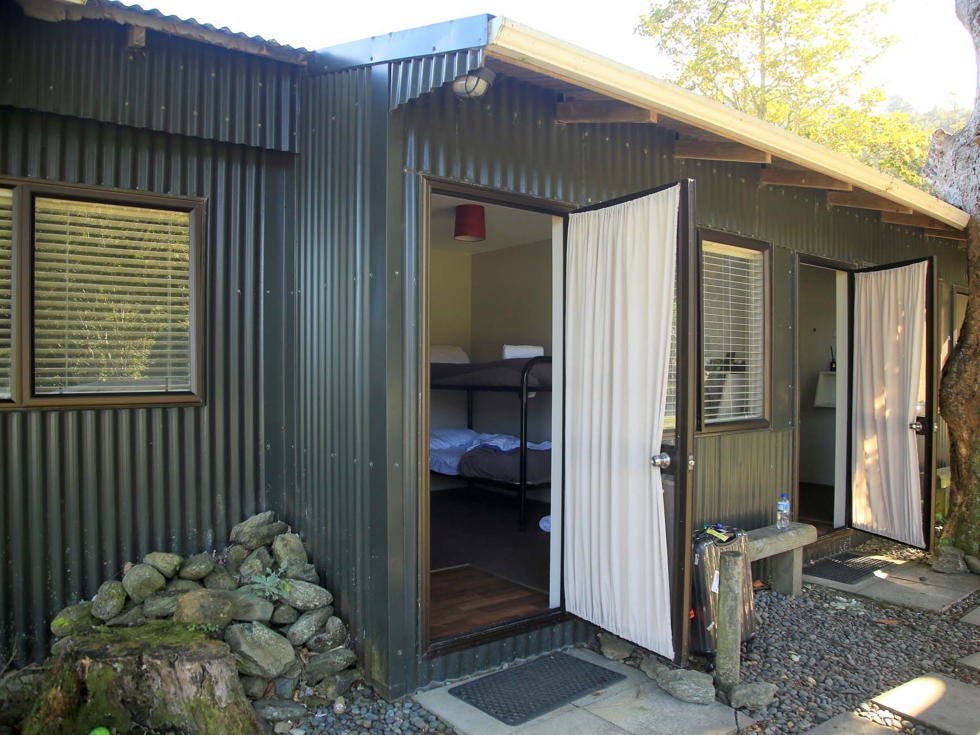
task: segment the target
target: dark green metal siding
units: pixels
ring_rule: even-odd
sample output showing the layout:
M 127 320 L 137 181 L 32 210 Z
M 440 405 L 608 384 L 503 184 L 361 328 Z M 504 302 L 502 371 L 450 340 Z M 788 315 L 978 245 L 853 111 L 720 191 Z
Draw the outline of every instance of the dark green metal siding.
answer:
M 421 176 L 425 175 L 570 205 L 586 205 L 689 177 L 696 179 L 698 225 L 773 242 L 773 307 L 772 426 L 766 430 L 699 436 L 696 443 L 698 461 L 693 492 L 693 523 L 723 520 L 751 528 L 772 523 L 777 492 L 792 488 L 795 458 L 795 300 L 796 252 L 804 252 L 850 263 L 878 263 L 940 252 L 947 272 L 961 273 L 965 261 L 952 243 L 924 238 L 910 229 L 881 225 L 873 214 L 827 207 L 824 193 L 759 185 L 758 166 L 673 159 L 671 134 L 654 125 L 561 125 L 554 122 L 554 98 L 543 90 L 500 77 L 483 99 L 460 101 L 443 87 L 400 108 L 392 116 L 392 147 L 401 155 L 392 162 L 392 185 L 403 188 L 388 195 L 394 209 L 388 223 L 405 223 L 403 245 L 408 268 L 418 259 Z M 571 641 L 579 632 L 566 632 L 553 639 L 546 635 L 496 643 L 420 662 L 414 677 L 415 685 L 458 676 L 497 665 L 512 658 L 542 653 L 560 641 Z M 402 487 L 414 490 L 416 469 L 410 460 L 419 450 L 414 411 L 404 423 L 404 440 L 408 446 Z M 417 281 L 407 277 L 403 288 L 389 290 L 392 299 L 400 295 L 405 315 L 418 314 Z M 418 327 L 406 316 L 404 344 L 412 360 L 418 347 Z M 414 546 L 408 544 L 404 563 L 416 575 Z M 416 392 L 407 368 L 400 390 Z M 418 500 L 407 493 L 401 507 L 411 508 Z M 418 645 L 405 630 L 404 646 Z M 399 231 L 391 225 L 392 238 L 401 246 Z M 393 565 L 400 550 L 392 549 Z
M 0 1 L 0 105 L 5 105 L 274 150 L 296 151 L 296 132 L 298 67 L 178 38 L 147 30 L 145 48 L 127 48 L 127 26 L 96 21 L 46 22 L 24 17 L 16 2 Z
M 120 575 L 123 564 L 156 549 L 185 553 L 224 546 L 230 526 L 247 515 L 270 506 L 279 508 L 281 487 L 266 487 L 266 467 L 279 474 L 283 463 L 272 442 L 266 447 L 266 395 L 277 396 L 277 378 L 265 376 L 261 354 L 282 351 L 263 330 L 263 303 L 278 297 L 274 283 L 263 283 L 292 234 L 281 201 L 291 197 L 292 156 L 0 107 L 0 175 L 207 198 L 206 266 L 205 403 L 200 407 L 67 410 L 0 411 L 0 660 L 15 652 L 18 662 L 45 657 L 49 643 L 48 623 L 62 605 L 92 596 L 101 582 Z M 275 400 L 267 418 L 278 428 Z

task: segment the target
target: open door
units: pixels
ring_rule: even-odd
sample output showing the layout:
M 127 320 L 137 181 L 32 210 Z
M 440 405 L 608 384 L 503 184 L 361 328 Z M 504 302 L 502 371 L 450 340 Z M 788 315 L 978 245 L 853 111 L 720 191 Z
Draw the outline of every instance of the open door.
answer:
M 853 384 L 851 410 L 851 525 L 855 528 L 923 549 L 930 543 L 932 522 L 931 487 L 935 473 L 933 444 L 934 406 L 934 345 L 931 310 L 933 267 L 931 259 L 853 273 L 851 376 Z
M 693 466 L 693 360 L 687 358 L 694 345 L 690 330 L 695 292 L 691 255 L 693 182 L 687 182 L 570 213 L 567 230 L 566 289 L 564 486 L 565 490 L 564 576 L 566 609 L 615 634 L 672 659 L 686 656 L 690 539 L 690 500 L 688 492 Z

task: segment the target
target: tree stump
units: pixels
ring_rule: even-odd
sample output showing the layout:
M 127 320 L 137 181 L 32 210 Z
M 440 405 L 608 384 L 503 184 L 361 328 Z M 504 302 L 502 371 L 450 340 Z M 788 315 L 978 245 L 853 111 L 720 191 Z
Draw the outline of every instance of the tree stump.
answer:
M 160 621 L 133 628 L 100 628 L 65 639 L 57 644 L 39 697 L 23 726 L 23 735 L 71 735 L 102 726 L 114 732 L 164 732 L 201 735 L 237 733 L 258 735 L 265 732 L 241 686 L 234 657 L 226 644 L 168 621 Z

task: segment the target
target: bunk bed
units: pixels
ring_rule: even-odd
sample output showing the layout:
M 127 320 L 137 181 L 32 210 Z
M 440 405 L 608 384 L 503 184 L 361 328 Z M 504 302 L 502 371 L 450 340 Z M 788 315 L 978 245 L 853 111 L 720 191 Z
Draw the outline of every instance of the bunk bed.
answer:
M 458 476 L 469 481 L 515 490 L 519 499 L 519 523 L 521 530 L 526 527 L 526 498 L 528 490 L 550 487 L 550 442 L 537 444 L 528 441 L 529 401 L 539 392 L 551 393 L 551 356 L 539 356 L 482 363 L 430 363 L 431 389 L 442 391 L 464 391 L 466 395 L 466 429 L 448 429 L 441 434 L 434 430 L 430 446 L 430 466 L 433 472 Z M 473 431 L 474 417 L 474 395 L 479 392 L 495 392 L 516 395 L 519 400 L 519 434 L 515 436 L 478 434 Z

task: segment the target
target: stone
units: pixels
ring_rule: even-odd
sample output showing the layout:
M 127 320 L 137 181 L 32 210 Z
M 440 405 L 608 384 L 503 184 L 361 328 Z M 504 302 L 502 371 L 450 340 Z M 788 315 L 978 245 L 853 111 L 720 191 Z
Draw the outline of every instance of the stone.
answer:
M 214 560 L 211 555 L 206 552 L 193 555 L 185 560 L 179 572 L 179 578 L 196 581 L 202 580 L 210 574 L 214 568 L 215 564 Z
M 279 625 L 290 625 L 296 622 L 299 616 L 298 610 L 286 604 L 279 604 L 275 606 L 270 622 Z
M 266 695 L 267 689 L 272 680 L 255 676 L 240 676 L 241 685 L 247 697 L 252 700 L 263 699 Z
M 688 669 L 669 669 L 657 675 L 656 683 L 673 697 L 681 701 L 704 705 L 711 705 L 715 699 L 715 692 L 712 675 Z
M 143 609 L 143 603 L 138 604 L 133 604 L 115 617 L 105 622 L 105 625 L 111 627 L 132 627 L 141 626 L 147 622 Z
M 348 692 L 354 683 L 362 678 L 362 672 L 356 668 L 351 668 L 327 677 L 313 687 L 313 691 L 319 696 L 332 700 L 344 695 Z
M 157 593 L 146 599 L 143 604 L 143 613 L 146 618 L 151 619 L 157 619 L 171 617 L 174 613 L 178 599 L 184 592 L 165 590 Z
M 199 589 L 182 595 L 178 598 L 173 615 L 174 622 L 187 625 L 212 627 L 218 629 L 226 628 L 233 619 L 234 603 L 228 592 L 216 590 Z
M 50 626 L 51 633 L 58 638 L 70 636 L 102 623 L 91 614 L 91 602 L 85 601 L 62 609 L 54 618 Z
M 661 672 L 670 670 L 670 667 L 666 665 L 655 655 L 649 653 L 641 662 L 639 666 L 640 670 L 644 672 L 648 677 L 655 680 Z
M 43 668 L 33 666 L 8 673 L 0 681 L 0 726 L 16 727 L 26 718 L 42 690 L 42 683 L 45 673 Z
M 333 600 L 332 594 L 324 588 L 314 584 L 300 580 L 289 580 L 284 584 L 285 592 L 282 596 L 284 602 L 301 611 L 308 611 L 329 606 Z
M 239 672 L 244 674 L 273 679 L 281 675 L 295 662 L 296 656 L 294 649 L 287 639 L 258 622 L 230 625 L 225 632 L 225 640 L 235 654 Z
M 306 645 L 311 651 L 318 652 L 328 651 L 344 644 L 347 638 L 348 631 L 340 618 L 333 616 L 326 621 L 323 631 L 312 636 L 307 640 Z
M 183 562 L 183 557 L 176 554 L 164 552 L 151 552 L 143 557 L 143 563 L 147 564 L 153 567 L 167 578 L 173 578 L 179 570 Z
M 123 575 L 122 584 L 130 598 L 139 604 L 148 597 L 165 586 L 166 578 L 155 568 L 147 564 L 135 564 Z
M 598 638 L 602 655 L 611 660 L 624 661 L 630 657 L 635 647 L 633 644 L 605 631 L 598 632 Z
M 303 613 L 289 628 L 285 635 L 293 646 L 301 646 L 324 627 L 333 612 L 332 608 L 328 607 Z
M 271 572 L 272 558 L 268 551 L 265 547 L 261 547 L 252 551 L 239 568 L 239 578 L 247 582 L 253 577 L 259 577 L 267 574 Z
M 273 557 L 280 569 L 287 569 L 292 566 L 298 566 L 309 563 L 308 556 L 304 544 L 298 535 L 293 533 L 283 533 L 274 538 L 271 545 Z
M 247 589 L 243 588 L 230 593 L 234 606 L 233 619 L 241 621 L 252 621 L 269 622 L 275 609 L 272 602 Z
M 980 557 L 975 556 L 971 555 L 965 555 L 964 560 L 969 570 L 974 574 L 980 574 Z
M 939 545 L 936 549 L 936 555 L 940 557 L 943 556 L 952 556 L 956 558 L 963 559 L 965 556 L 965 551 L 957 547 L 950 545 Z
M 272 543 L 277 536 L 286 532 L 290 529 L 286 523 L 274 520 L 274 515 L 270 510 L 256 515 L 236 525 L 232 530 L 230 536 L 230 541 L 239 544 L 247 549 L 252 550 Z
M 302 564 L 288 565 L 283 574 L 287 578 L 301 580 L 315 584 L 319 584 L 319 576 L 314 565 L 307 563 Z
M 176 578 L 167 583 L 166 590 L 169 592 L 180 593 L 194 591 L 203 588 L 203 585 L 198 581 Z
M 224 590 L 230 591 L 235 590 L 238 586 L 236 579 L 222 566 L 216 565 L 210 574 L 203 579 L 204 586 L 209 589 Z
M 307 712 L 306 707 L 296 702 L 281 699 L 279 700 L 260 700 L 253 703 L 253 706 L 258 715 L 269 722 L 292 721 L 297 723 L 305 719 Z
M 233 575 L 238 575 L 240 567 L 249 554 L 249 550 L 242 546 L 234 543 L 225 550 L 224 555 L 226 561 L 225 565 L 228 572 Z
M 729 693 L 729 702 L 731 707 L 738 709 L 760 710 L 772 703 L 777 692 L 777 686 L 767 682 L 754 682 L 750 683 L 741 683 L 734 686 Z
M 932 570 L 938 573 L 949 574 L 966 574 L 970 571 L 963 557 L 950 553 L 945 553 L 938 556 L 932 563 Z
M 357 661 L 356 656 L 352 650 L 345 648 L 339 648 L 326 652 L 317 654 L 311 657 L 306 664 L 304 671 L 304 679 L 311 684 L 316 684 L 322 681 L 327 677 L 338 673 L 353 666 Z
M 120 581 L 106 581 L 101 585 L 92 603 L 91 611 L 92 615 L 101 620 L 108 620 L 117 616 L 123 611 L 127 600 L 127 592 Z
M 296 677 L 291 677 L 281 676 L 273 680 L 273 684 L 275 696 L 282 699 L 291 699 L 296 689 L 298 680 Z

